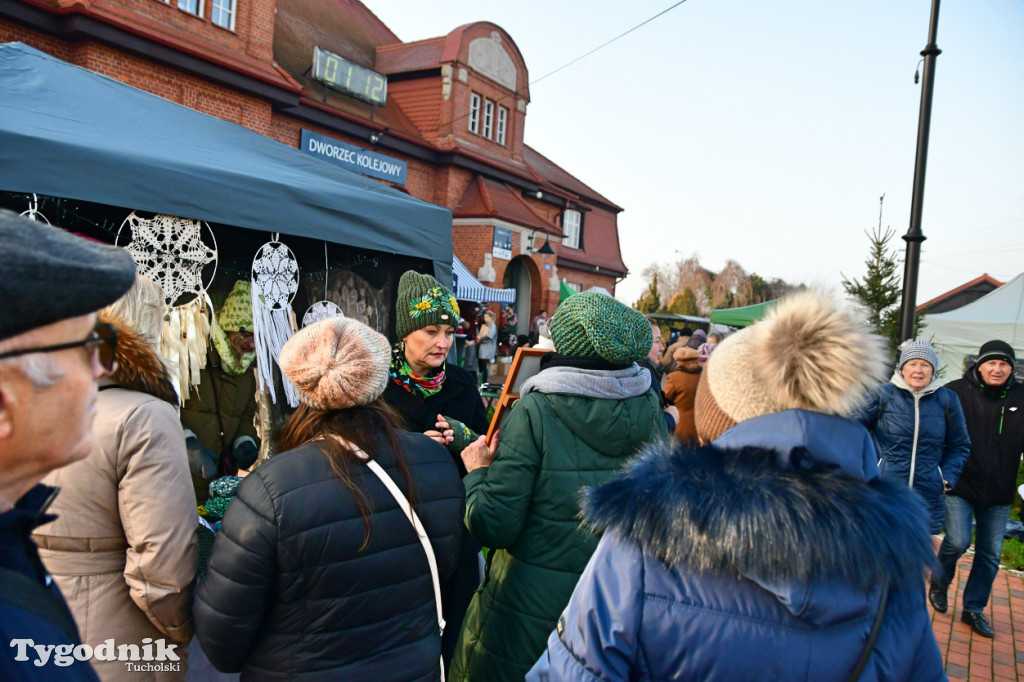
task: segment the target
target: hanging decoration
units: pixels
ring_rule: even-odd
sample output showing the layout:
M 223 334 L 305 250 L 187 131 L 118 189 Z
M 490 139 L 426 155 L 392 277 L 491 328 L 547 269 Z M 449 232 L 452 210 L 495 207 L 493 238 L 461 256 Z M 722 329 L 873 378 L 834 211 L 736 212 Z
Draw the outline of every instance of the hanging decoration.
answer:
M 159 354 L 167 366 L 176 389 L 180 403 L 183 407 L 192 387 L 200 384 L 200 372 L 206 365 L 213 311 L 213 305 L 208 295 L 204 291 L 202 296 L 182 305 L 166 308 L 164 316 L 164 324 L 160 341 Z
M 216 272 L 218 257 L 216 241 L 211 229 L 205 222 L 161 214 L 147 219 L 133 212 L 123 221 L 115 239 L 115 245 L 121 245 L 123 234 L 128 243 L 124 245 L 135 261 L 139 273 L 160 285 L 165 297 L 164 325 L 161 336 L 159 354 L 168 366 L 181 404 L 188 398 L 191 388 L 200 383 L 200 370 L 205 368 L 213 306 L 206 292 Z M 203 282 L 203 269 L 213 263 L 208 281 Z
M 19 215 L 26 217 L 36 222 L 42 222 L 47 225 L 51 225 L 50 221 L 46 217 L 46 216 L 38 210 L 38 204 L 37 195 L 33 193 L 29 206 L 30 207 Z
M 217 257 L 217 245 L 212 231 L 205 222 L 165 215 L 157 215 L 150 219 L 144 218 L 133 212 L 123 222 L 115 240 L 115 245 L 120 245 L 126 226 L 131 236 L 130 241 L 124 245 L 137 264 L 138 272 L 159 284 L 163 290 L 167 306 L 184 303 L 202 297 L 212 282 L 216 271 Z M 202 282 L 203 269 L 212 262 L 214 266 L 207 283 Z M 208 246 L 203 240 L 204 225 L 212 245 Z
M 329 264 L 327 254 L 327 241 L 324 242 L 325 262 L 325 274 L 324 278 L 325 286 L 325 295 L 323 300 L 313 303 L 304 314 L 302 323 L 304 328 L 325 319 L 336 317 L 344 317 L 343 313 L 338 305 L 328 299 Z
M 252 294 L 255 341 L 258 366 L 258 375 L 261 389 L 268 389 L 273 401 L 277 400 L 274 385 L 273 366 L 277 361 L 284 345 L 297 330 L 294 312 L 290 306 L 298 289 L 299 275 L 298 264 L 292 251 L 284 244 L 279 241 L 279 235 L 275 233 L 271 241 L 260 247 L 254 259 L 252 269 Z M 292 407 L 298 406 L 298 395 L 294 386 L 282 373 L 281 378 L 287 402 Z

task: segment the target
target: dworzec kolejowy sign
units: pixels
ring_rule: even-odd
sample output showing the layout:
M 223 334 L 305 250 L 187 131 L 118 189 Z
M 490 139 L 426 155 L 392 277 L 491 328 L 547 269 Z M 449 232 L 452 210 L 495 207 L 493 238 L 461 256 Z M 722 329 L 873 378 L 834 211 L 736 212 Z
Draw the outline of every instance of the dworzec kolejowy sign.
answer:
M 355 172 L 372 177 L 404 185 L 406 181 L 407 164 L 405 162 L 352 145 L 303 129 L 301 133 L 301 150 Z

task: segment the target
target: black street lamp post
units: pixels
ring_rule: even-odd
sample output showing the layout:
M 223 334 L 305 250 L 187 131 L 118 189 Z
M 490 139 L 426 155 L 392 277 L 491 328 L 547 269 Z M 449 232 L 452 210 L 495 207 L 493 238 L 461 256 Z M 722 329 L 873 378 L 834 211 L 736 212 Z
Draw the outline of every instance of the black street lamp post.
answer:
M 923 81 L 919 120 L 910 224 L 908 231 L 902 238 L 907 241 L 900 325 L 901 340 L 913 339 L 915 333 L 915 316 L 917 288 L 921 244 L 926 238 L 921 229 L 921 224 L 931 112 L 936 60 L 941 51 L 936 44 L 937 26 L 940 0 L 933 0 L 931 14 L 928 43 L 921 53 L 924 62 Z

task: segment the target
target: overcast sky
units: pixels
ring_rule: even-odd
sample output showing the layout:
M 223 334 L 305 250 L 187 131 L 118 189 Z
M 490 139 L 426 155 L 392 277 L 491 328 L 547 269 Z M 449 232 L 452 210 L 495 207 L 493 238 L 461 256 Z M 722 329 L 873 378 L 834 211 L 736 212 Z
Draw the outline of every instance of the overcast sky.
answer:
M 533 83 L 524 136 L 527 143 L 624 208 L 618 219 L 622 254 L 631 275 L 618 286 L 617 297 L 631 304 L 643 291 L 642 270 L 652 262 L 666 262 L 697 253 L 705 267 L 718 272 L 730 258 L 752 273 L 797 283 L 838 287 L 842 274 L 861 277 L 870 244 L 864 232 L 877 225 L 879 196 L 886 194 L 883 224 L 892 227 L 902 257 L 909 222 L 921 89 L 912 78 L 928 38 L 930 0 L 864 0 L 844 3 L 815 0 L 690 0 L 589 57 L 541 81 L 537 79 L 675 4 L 675 0 L 502 0 L 364 0 L 404 42 L 443 35 L 462 24 L 486 19 L 507 30 L 523 54 Z M 939 17 L 936 74 L 922 226 L 925 234 L 917 301 L 923 302 L 986 272 L 1003 282 L 1024 271 L 1024 0 L 944 0 Z

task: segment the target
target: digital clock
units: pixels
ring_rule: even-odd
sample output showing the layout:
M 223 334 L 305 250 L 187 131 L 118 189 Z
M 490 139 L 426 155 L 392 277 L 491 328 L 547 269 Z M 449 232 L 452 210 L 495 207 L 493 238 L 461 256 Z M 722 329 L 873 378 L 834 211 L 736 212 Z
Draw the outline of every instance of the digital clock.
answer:
M 313 60 L 313 78 L 341 92 L 374 105 L 382 106 L 386 105 L 387 77 L 328 51 L 315 46 Z

